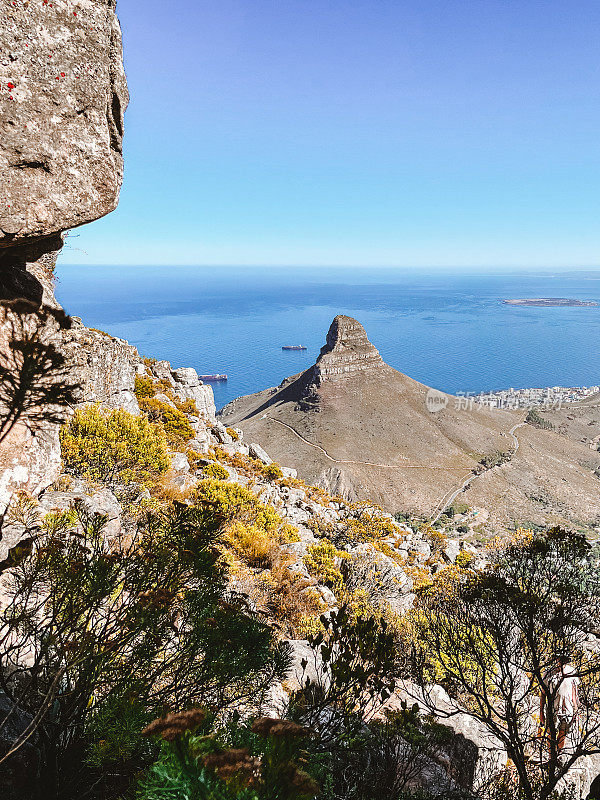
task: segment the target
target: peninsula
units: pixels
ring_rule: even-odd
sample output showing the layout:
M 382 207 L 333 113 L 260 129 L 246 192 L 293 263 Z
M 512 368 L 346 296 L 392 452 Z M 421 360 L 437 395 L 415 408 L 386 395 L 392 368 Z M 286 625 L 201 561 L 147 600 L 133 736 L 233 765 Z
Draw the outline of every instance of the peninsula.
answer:
M 507 305 L 516 306 L 550 307 L 559 306 L 573 307 L 586 306 L 597 306 L 598 303 L 591 301 L 584 301 L 566 298 L 534 298 L 530 299 L 504 299 L 502 302 Z

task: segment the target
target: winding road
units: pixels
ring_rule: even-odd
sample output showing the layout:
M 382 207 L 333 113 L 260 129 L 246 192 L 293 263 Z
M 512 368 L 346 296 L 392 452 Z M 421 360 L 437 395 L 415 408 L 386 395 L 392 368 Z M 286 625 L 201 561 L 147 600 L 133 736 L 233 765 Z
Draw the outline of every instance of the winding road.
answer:
M 336 459 L 329 454 L 324 448 L 309 441 L 295 430 L 292 426 L 284 422 L 265 415 L 260 419 L 267 419 L 283 426 L 288 429 L 306 444 L 320 451 L 329 460 L 334 463 L 343 464 L 350 464 L 372 466 L 387 469 L 423 469 L 453 471 L 464 471 L 466 467 L 447 467 L 427 465 L 411 465 L 407 464 L 397 465 L 392 465 L 366 461 L 346 460 Z M 408 458 L 405 456 L 400 456 L 400 458 Z
M 431 522 L 432 526 L 439 519 L 447 507 L 451 505 L 459 494 L 463 492 L 475 479 L 495 468 L 500 465 L 493 465 L 477 473 L 471 475 L 464 480 L 459 486 L 444 497 L 439 505 L 434 512 Z M 511 453 L 511 459 L 519 448 L 519 441 L 515 433 L 517 429 L 527 424 L 523 421 L 513 426 L 508 433 L 512 438 L 514 443 L 514 447 Z
M 262 419 L 267 419 L 286 428 L 307 445 L 319 451 L 329 460 L 333 463 L 363 465 L 387 469 L 422 469 L 452 471 L 464 471 L 466 467 L 444 467 L 428 465 L 392 465 L 373 462 L 337 459 L 331 456 L 324 448 L 309 441 L 290 425 L 267 415 L 263 415 Z M 500 465 L 493 465 L 475 474 L 470 473 L 460 484 L 445 495 L 434 511 L 430 524 L 437 522 L 447 507 L 453 503 L 457 496 L 463 492 L 474 480 Z M 511 452 L 511 458 L 518 451 L 520 444 L 515 431 L 528 423 L 523 421 L 516 424 L 509 430 L 508 435 L 512 437 L 514 446 Z

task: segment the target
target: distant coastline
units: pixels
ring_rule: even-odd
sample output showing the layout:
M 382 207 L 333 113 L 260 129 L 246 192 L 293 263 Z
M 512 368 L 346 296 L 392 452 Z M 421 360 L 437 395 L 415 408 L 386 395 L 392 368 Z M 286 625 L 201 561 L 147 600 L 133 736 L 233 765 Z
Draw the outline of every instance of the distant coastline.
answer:
M 566 307 L 581 306 L 596 306 L 599 304 L 594 301 L 584 301 L 566 298 L 534 298 L 530 299 L 505 299 L 501 301 L 505 304 L 515 306 L 551 307 L 558 306 Z

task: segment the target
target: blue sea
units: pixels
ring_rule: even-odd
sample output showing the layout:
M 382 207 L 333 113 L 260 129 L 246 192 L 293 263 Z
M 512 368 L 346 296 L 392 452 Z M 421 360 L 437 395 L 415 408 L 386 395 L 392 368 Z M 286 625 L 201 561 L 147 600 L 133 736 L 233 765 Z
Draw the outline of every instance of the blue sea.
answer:
M 600 271 L 491 273 L 404 271 L 389 269 L 308 269 L 115 266 L 83 266 L 59 265 L 57 295 L 68 313 L 82 317 L 86 324 L 127 340 L 143 354 L 170 361 L 174 367 L 192 366 L 200 373 L 228 373 L 227 383 L 213 385 L 218 408 L 236 397 L 279 384 L 284 377 L 302 371 L 315 361 L 334 315 L 342 313 L 355 317 L 365 326 L 370 339 L 391 366 L 426 384 L 451 393 L 459 391 L 476 392 L 538 386 L 586 386 L 600 383 L 600 307 L 518 308 L 503 305 L 501 299 L 515 297 L 563 297 L 600 302 Z M 282 351 L 281 345 L 305 344 L 307 351 Z

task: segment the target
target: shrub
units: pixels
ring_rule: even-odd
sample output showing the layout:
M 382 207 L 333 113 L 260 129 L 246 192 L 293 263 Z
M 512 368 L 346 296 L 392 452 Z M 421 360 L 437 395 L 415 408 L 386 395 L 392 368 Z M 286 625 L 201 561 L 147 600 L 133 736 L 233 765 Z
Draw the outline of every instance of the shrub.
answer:
M 341 533 L 337 532 L 335 540 L 336 544 L 354 544 L 364 542 L 376 542 L 389 537 L 399 538 L 404 534 L 391 519 L 385 516 L 381 508 L 367 501 L 351 505 L 348 509 L 348 515 L 345 528 Z
M 242 723 L 236 715 L 225 728 L 201 736 L 193 734 L 193 723 L 200 710 L 193 710 L 154 721 L 146 730 L 165 739 L 161 756 L 141 785 L 140 800 L 164 800 L 168 798 L 194 800 L 312 800 L 319 792 L 319 787 L 307 772 L 300 766 L 305 760 L 305 744 L 312 731 L 289 720 L 270 717 L 265 717 Z M 203 728 L 207 732 L 211 729 L 205 724 Z M 192 726 L 186 721 L 191 718 Z
M 149 398 L 153 397 L 156 393 L 156 388 L 152 379 L 148 376 L 144 376 L 136 375 L 134 381 L 134 392 L 138 400 Z
M 393 634 L 383 620 L 372 617 L 356 617 L 344 605 L 338 610 L 321 616 L 323 631 L 307 639 L 314 652 L 311 666 L 314 677 L 303 679 L 301 688 L 291 699 L 290 713 L 294 718 L 318 732 L 322 743 L 326 744 L 357 733 L 394 690 L 397 665 Z M 308 659 L 301 663 L 306 671 Z
M 530 424 L 537 428 L 541 429 L 552 430 L 555 426 L 548 420 L 543 418 L 539 412 L 535 407 L 529 408 L 529 410 L 524 421 Z
M 349 556 L 345 553 L 337 549 L 331 541 L 324 539 L 318 543 L 308 547 L 308 551 L 304 558 L 305 565 L 310 574 L 317 578 L 320 582 L 330 587 L 334 592 L 341 589 L 343 585 L 343 576 L 335 561 Z
M 467 550 L 461 549 L 455 559 L 455 563 L 459 568 L 463 569 L 467 568 L 473 563 L 474 557 L 473 553 Z
M 443 533 L 429 526 L 423 531 L 423 537 L 429 544 L 434 555 L 438 555 L 447 547 L 448 543 L 447 539 Z
M 169 708 L 211 703 L 222 710 L 237 703 L 250 704 L 287 671 L 288 659 L 286 648 L 276 644 L 271 628 L 239 604 L 228 602 L 227 577 L 216 546 L 221 521 L 209 506 L 176 505 L 163 513 L 146 515 L 134 530 L 108 547 L 103 532 L 106 517 L 91 514 L 79 503 L 76 523 L 64 512 L 47 519 L 28 556 L 3 576 L 6 601 L 0 614 L 0 666 L 5 694 L 36 719 L 35 735 L 40 738 L 39 797 L 130 797 L 127 784 L 143 765 L 144 746 L 134 727 Z M 97 769 L 109 761 L 112 767 L 98 774 Z M 10 729 L 1 729 L 6 738 Z
M 497 450 L 485 455 L 480 459 L 478 469 L 479 471 L 483 470 L 487 470 L 504 464 L 510 462 L 512 455 L 512 451 L 502 451 Z
M 301 574 L 289 568 L 292 558 L 289 554 L 280 552 L 273 555 L 271 569 L 260 576 L 262 593 L 259 602 L 260 606 L 277 619 L 278 623 L 284 626 L 285 635 L 295 638 L 305 638 L 299 633 L 315 626 L 318 622 L 318 616 L 326 609 L 320 595 L 314 588 L 312 580 L 306 578 Z
M 179 399 L 175 394 L 172 399 L 177 409 L 183 413 L 187 415 L 199 416 L 199 413 L 196 402 L 192 398 L 188 398 L 184 400 Z
M 271 556 L 275 542 L 272 536 L 262 527 L 255 525 L 249 525 L 239 521 L 233 521 L 227 526 L 224 538 L 225 543 L 235 554 L 251 566 L 268 566 L 271 562 Z
M 201 480 L 194 489 L 193 496 L 197 502 L 209 504 L 219 516 L 224 518 L 223 541 L 238 557 L 250 564 L 267 564 L 270 560 L 269 554 L 275 546 L 291 539 L 296 532 L 290 524 L 285 523 L 273 507 L 262 504 L 253 492 L 236 483 L 213 479 Z
M 207 478 L 213 478 L 219 480 L 225 480 L 229 478 L 229 474 L 226 468 L 217 462 L 213 462 L 203 466 L 202 470 Z M 189 454 L 188 457 L 189 460 Z
M 147 415 L 149 419 L 153 422 L 161 425 L 164 431 L 170 445 L 179 445 L 195 437 L 194 431 L 189 421 L 184 413 L 168 404 L 154 398 L 142 398 L 140 401 L 140 407 Z
M 269 465 L 264 465 L 262 471 L 263 475 L 269 480 L 275 480 L 279 479 L 283 477 L 283 473 L 280 465 L 275 462 Z
M 256 525 L 268 532 L 276 534 L 284 523 L 273 507 L 263 505 L 251 491 L 236 483 L 229 483 L 212 479 L 206 479 L 199 482 L 194 491 L 194 495 L 197 502 L 209 503 L 214 509 L 216 513 L 223 517 L 227 522 L 231 522 L 235 519 Z
M 556 528 L 537 536 L 525 531 L 490 553 L 490 562 L 484 571 L 465 576 L 464 571 L 454 566 L 458 577 L 453 590 L 445 595 L 429 591 L 419 598 L 422 603 L 419 637 L 421 646 L 413 649 L 417 680 L 423 685 L 434 661 L 439 681 L 453 692 L 465 713 L 486 727 L 503 745 L 519 773 L 514 796 L 528 800 L 547 800 L 566 773 L 587 753 L 600 746 L 600 728 L 594 708 L 599 700 L 600 655 L 588 649 L 589 633 L 600 625 L 599 566 L 585 537 Z M 570 738 L 568 748 L 561 749 L 561 721 L 555 701 L 562 679 L 564 659 L 571 662 L 573 674 L 580 676 L 580 703 L 576 734 Z M 541 705 L 545 716 L 543 728 L 530 724 L 532 707 Z M 435 713 L 437 705 L 430 696 L 425 703 Z
M 234 442 L 239 440 L 240 438 L 238 431 L 233 428 L 227 426 L 226 431 L 227 433 L 231 438 Z
M 170 463 L 164 433 L 144 417 L 133 415 L 123 410 L 103 411 L 96 405 L 77 410 L 67 425 L 62 428 L 60 435 L 63 461 L 67 469 L 94 480 L 116 481 L 127 482 L 131 481 L 148 482 L 168 469 Z

